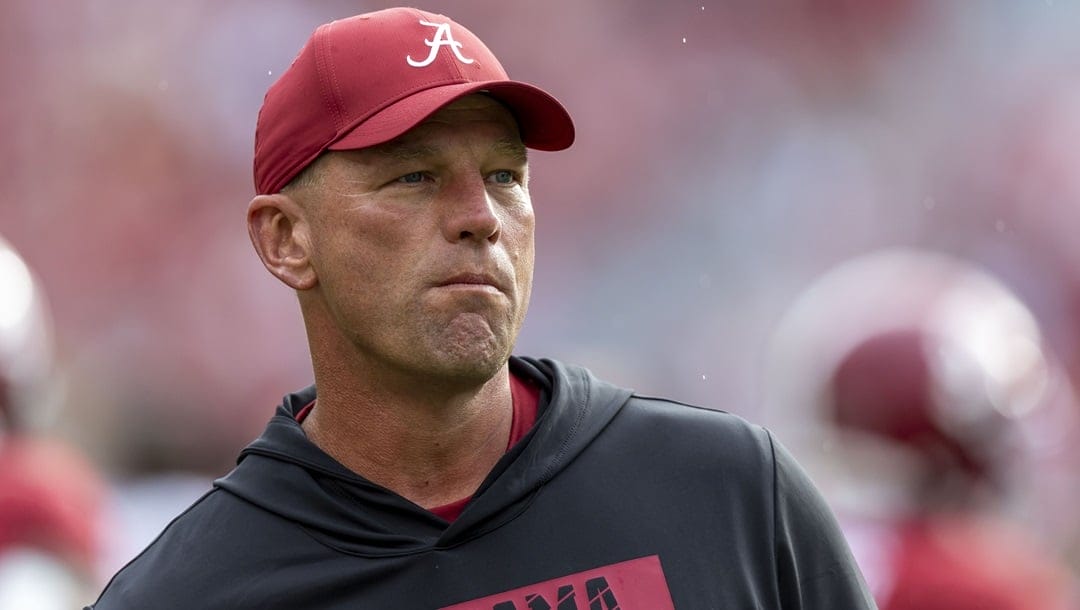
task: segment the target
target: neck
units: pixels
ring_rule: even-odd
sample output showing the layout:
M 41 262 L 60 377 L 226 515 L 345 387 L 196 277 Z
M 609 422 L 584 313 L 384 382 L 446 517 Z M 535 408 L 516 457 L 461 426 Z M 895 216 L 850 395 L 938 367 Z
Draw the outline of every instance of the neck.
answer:
M 327 370 L 315 363 L 318 402 L 302 426 L 314 443 L 349 469 L 425 508 L 430 508 L 458 500 L 473 493 L 505 451 L 512 419 L 512 402 L 509 383 L 508 365 L 504 365 L 490 380 L 476 387 L 451 387 L 416 379 L 406 380 L 388 371 L 367 370 L 359 374 L 344 375 L 340 370 Z

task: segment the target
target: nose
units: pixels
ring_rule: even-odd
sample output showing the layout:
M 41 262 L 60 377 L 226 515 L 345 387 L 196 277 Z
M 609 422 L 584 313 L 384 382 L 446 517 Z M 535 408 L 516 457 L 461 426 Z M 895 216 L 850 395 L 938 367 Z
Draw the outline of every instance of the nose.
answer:
M 497 203 L 489 193 L 482 177 L 478 176 L 474 179 L 461 180 L 443 193 L 443 234 L 449 242 L 470 241 L 496 243 L 500 234 L 501 222 L 496 212 Z

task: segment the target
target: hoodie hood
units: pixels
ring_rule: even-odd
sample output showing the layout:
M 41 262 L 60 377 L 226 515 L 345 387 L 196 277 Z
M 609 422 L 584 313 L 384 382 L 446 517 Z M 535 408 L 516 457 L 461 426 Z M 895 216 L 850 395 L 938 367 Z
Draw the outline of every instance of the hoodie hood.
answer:
M 454 546 L 493 531 L 528 509 L 531 497 L 579 455 L 596 438 L 631 396 L 631 391 L 600 381 L 585 369 L 550 360 L 512 357 L 509 363 L 513 374 L 536 381 L 542 389 L 538 417 L 531 431 L 496 464 L 458 519 L 450 524 L 421 507 L 345 468 L 309 440 L 296 420 L 296 413 L 317 397 L 314 386 L 285 397 L 263 434 L 240 453 L 237 469 L 214 483 L 216 487 L 274 514 L 296 523 L 325 544 L 347 553 L 365 556 L 395 556 Z

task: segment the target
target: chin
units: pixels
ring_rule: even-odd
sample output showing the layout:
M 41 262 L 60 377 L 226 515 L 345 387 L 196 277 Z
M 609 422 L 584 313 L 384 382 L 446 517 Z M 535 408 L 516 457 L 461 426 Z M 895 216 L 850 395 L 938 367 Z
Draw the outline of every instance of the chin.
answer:
M 417 338 L 412 350 L 416 357 L 415 366 L 433 376 L 462 387 L 479 385 L 487 382 L 504 366 L 509 358 L 515 335 L 511 324 L 490 324 L 487 318 L 478 314 L 464 314 L 456 317 L 447 324 L 428 328 L 429 332 Z
M 505 365 L 509 357 L 509 350 L 492 343 L 483 344 L 477 343 L 467 345 L 457 345 L 450 348 L 446 346 L 437 354 L 433 355 L 436 362 L 432 368 L 437 371 L 439 376 L 466 384 L 471 385 L 486 383 Z
M 510 350 L 508 346 L 490 336 L 488 341 L 478 341 L 463 343 L 445 344 L 432 355 L 432 370 L 435 374 L 455 383 L 459 383 L 465 386 L 481 385 L 493 378 L 509 359 Z

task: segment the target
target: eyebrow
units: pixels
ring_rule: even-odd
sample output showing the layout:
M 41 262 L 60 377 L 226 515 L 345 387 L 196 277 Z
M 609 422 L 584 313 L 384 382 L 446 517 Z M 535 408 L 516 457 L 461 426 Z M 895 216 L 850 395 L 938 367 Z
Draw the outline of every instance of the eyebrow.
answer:
M 407 162 L 437 156 L 442 152 L 442 147 L 414 143 L 397 141 L 378 145 L 371 147 L 370 151 L 380 156 L 392 158 L 398 161 Z M 527 149 L 520 141 L 510 138 L 502 138 L 492 143 L 489 149 L 491 153 L 509 157 L 518 162 L 527 163 Z
M 523 143 L 519 140 L 508 138 L 501 138 L 492 144 L 490 151 L 494 153 L 507 156 L 518 162 L 523 163 L 527 162 L 527 149 Z
M 380 156 L 392 158 L 401 161 L 409 161 L 434 156 L 439 153 L 439 148 L 434 146 L 411 143 L 407 142 L 394 141 L 388 143 L 377 145 L 371 148 L 370 151 Z

